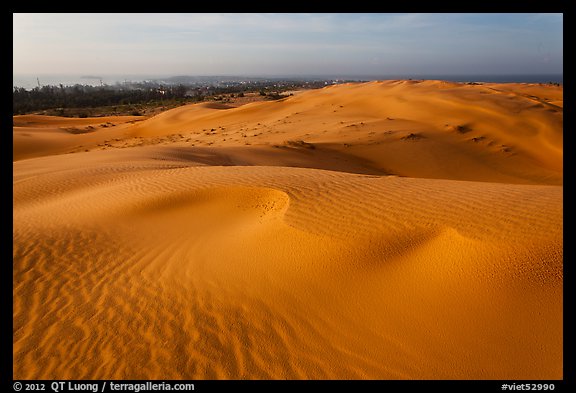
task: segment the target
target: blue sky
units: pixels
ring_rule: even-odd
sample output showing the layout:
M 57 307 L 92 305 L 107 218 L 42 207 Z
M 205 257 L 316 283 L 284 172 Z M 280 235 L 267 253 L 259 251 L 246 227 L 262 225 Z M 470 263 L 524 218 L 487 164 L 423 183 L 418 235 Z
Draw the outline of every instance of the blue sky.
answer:
M 320 75 L 351 74 L 355 75 L 394 74 L 560 74 L 563 68 L 563 14 L 330 14 L 144 14 L 13 14 L 13 74 L 55 73 L 84 74 L 226 75 Z

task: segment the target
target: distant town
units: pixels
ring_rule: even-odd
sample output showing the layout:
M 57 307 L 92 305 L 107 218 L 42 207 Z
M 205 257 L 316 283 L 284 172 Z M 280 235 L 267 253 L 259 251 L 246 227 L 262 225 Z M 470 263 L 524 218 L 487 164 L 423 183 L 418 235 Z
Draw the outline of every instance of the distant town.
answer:
M 105 78 L 93 75 L 85 75 L 70 82 L 62 82 L 63 79 L 39 77 L 23 79 L 14 78 L 13 97 L 13 115 L 32 114 L 56 115 L 70 117 L 86 117 L 116 115 L 152 115 L 158 112 L 185 104 L 206 101 L 219 101 L 233 106 L 257 100 L 276 100 L 288 97 L 294 91 L 321 88 L 342 83 L 389 79 L 412 79 L 406 76 L 394 75 L 334 77 L 316 77 L 312 76 L 280 77 L 206 76 L 178 76 L 131 79 L 118 77 L 113 78 L 105 77 L 114 83 L 104 82 Z M 472 83 L 495 82 L 512 82 L 543 83 L 561 85 L 562 75 L 433 75 L 423 76 L 413 75 L 414 79 L 438 79 Z M 35 78 L 35 85 L 30 83 Z
M 13 87 L 13 115 L 37 113 L 77 117 L 118 114 L 143 114 L 149 112 L 150 108 L 160 105 L 167 108 L 194 102 L 209 101 L 235 102 L 240 98 L 257 96 L 259 100 L 265 99 L 274 100 L 288 97 L 291 91 L 320 88 L 330 85 L 349 82 L 353 80 L 337 79 L 306 78 L 300 79 L 224 77 L 196 76 L 179 76 L 139 81 L 125 81 L 107 85 L 97 76 L 84 76 L 85 80 L 100 80 L 95 84 L 41 84 L 40 78 L 35 88 Z

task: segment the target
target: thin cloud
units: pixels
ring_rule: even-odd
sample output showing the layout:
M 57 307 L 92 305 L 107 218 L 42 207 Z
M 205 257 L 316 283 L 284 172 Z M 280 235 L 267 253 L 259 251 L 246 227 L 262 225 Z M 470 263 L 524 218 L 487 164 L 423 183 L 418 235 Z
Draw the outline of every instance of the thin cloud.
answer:
M 90 66 L 90 72 L 203 73 L 218 69 L 225 73 L 262 72 L 274 73 L 283 64 L 288 64 L 296 70 L 315 72 L 328 68 L 334 71 L 340 69 L 378 72 L 383 68 L 392 73 L 415 67 L 425 74 L 427 69 L 444 67 L 447 72 L 466 72 L 473 58 L 479 68 L 501 69 L 501 73 L 513 73 L 514 66 L 537 73 L 562 72 L 562 14 L 268 14 L 121 14 L 108 14 L 14 14 L 14 72 L 62 72 L 85 73 Z

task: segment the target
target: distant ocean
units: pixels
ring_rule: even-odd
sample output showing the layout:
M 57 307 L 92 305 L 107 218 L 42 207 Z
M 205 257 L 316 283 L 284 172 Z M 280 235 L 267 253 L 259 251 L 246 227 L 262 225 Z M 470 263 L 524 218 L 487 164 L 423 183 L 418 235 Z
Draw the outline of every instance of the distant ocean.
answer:
M 155 75 L 104 75 L 100 76 L 96 75 L 75 75 L 53 74 L 43 74 L 33 75 L 13 74 L 13 87 L 22 87 L 26 89 L 31 89 L 37 87 L 40 83 L 40 86 L 48 86 L 46 85 L 58 86 L 61 84 L 65 86 L 70 86 L 78 84 L 83 85 L 98 86 L 101 84 L 113 85 L 117 83 L 130 82 L 137 82 L 159 78 L 161 76 Z
M 563 74 L 490 75 L 436 75 L 384 74 L 382 75 L 277 75 L 248 76 L 244 78 L 295 79 L 346 80 L 362 80 L 366 81 L 375 80 L 402 79 L 433 79 L 460 82 L 493 82 L 546 83 L 550 82 L 557 83 L 563 83 Z M 74 84 L 97 86 L 101 84 L 111 85 L 127 82 L 138 82 L 156 80 L 163 80 L 173 75 L 84 75 L 80 76 L 76 75 L 19 75 L 13 74 L 13 86 L 31 89 L 35 87 L 48 85 L 57 86 L 61 84 L 65 86 L 76 85 Z M 217 79 L 218 75 L 213 77 Z
M 546 83 L 550 82 L 557 83 L 563 83 L 563 74 L 529 74 L 507 75 L 485 75 L 477 74 L 461 75 L 429 74 L 431 75 L 416 74 L 412 75 L 408 74 L 388 74 L 386 75 L 345 76 L 342 76 L 337 79 L 362 80 L 385 80 L 408 79 L 421 80 L 425 79 L 432 80 L 443 80 L 457 82 L 486 82 L 505 83 L 509 82 L 524 83 Z

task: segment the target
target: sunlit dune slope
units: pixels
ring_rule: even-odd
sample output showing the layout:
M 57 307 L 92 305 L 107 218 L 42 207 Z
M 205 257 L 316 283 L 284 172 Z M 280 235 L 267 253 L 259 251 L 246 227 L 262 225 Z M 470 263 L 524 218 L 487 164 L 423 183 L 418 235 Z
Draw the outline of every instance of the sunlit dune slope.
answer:
M 17 160 L 67 152 L 75 149 L 79 151 L 79 139 L 91 146 L 96 146 L 106 137 L 115 135 L 110 128 L 126 122 L 135 122 L 143 119 L 139 116 L 124 116 L 85 118 L 68 118 L 55 116 L 33 115 L 20 115 L 13 117 L 13 159 Z M 89 150 L 87 148 L 80 151 Z
M 562 128 L 563 116 L 561 87 L 517 84 L 492 84 L 472 85 L 435 81 L 386 81 L 332 86 L 324 89 L 308 91 L 279 101 L 253 103 L 234 108 L 208 103 L 183 106 L 139 122 L 130 122 L 107 128 L 93 128 L 94 132 L 70 134 L 61 132 L 48 135 L 47 129 L 32 133 L 29 128 L 14 127 L 14 159 L 19 159 L 56 153 L 162 144 L 184 146 L 255 147 L 262 149 L 284 149 L 283 156 L 290 155 L 299 158 L 305 148 L 308 155 L 344 155 L 347 159 L 371 169 L 361 173 L 395 174 L 400 176 L 529 184 L 562 184 Z
M 513 185 L 357 175 L 309 169 L 265 167 L 210 167 L 189 165 L 166 147 L 69 155 L 64 163 L 60 156 L 15 162 L 14 217 L 14 315 L 15 375 L 19 378 L 519 378 L 556 378 L 561 376 L 562 191 L 560 187 Z
M 517 380 L 561 379 L 563 375 L 563 263 L 562 110 L 550 86 L 532 86 L 530 92 L 503 85 L 469 85 L 430 81 L 389 81 L 335 86 L 302 93 L 280 101 L 255 103 L 229 109 L 203 104 L 181 107 L 138 122 L 126 118 L 87 133 L 62 133 L 60 119 L 15 118 L 13 178 L 13 379 L 494 379 Z M 15 138 L 25 120 L 41 135 L 41 127 L 66 135 L 50 144 L 23 142 Z

